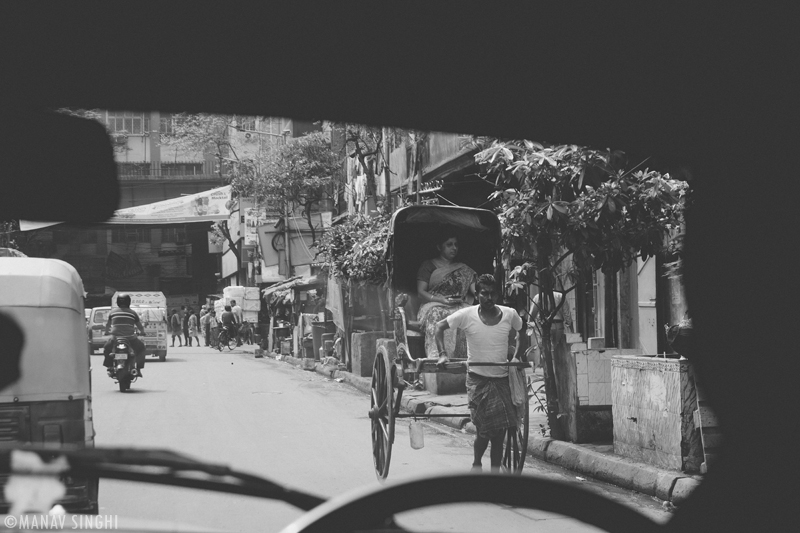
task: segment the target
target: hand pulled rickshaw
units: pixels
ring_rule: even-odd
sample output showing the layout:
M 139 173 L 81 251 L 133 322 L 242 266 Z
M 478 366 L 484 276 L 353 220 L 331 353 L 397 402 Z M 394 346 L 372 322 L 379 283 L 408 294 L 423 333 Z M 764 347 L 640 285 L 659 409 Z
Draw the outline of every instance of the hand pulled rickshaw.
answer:
M 417 272 L 428 251 L 434 248 L 437 229 L 446 227 L 459 234 L 459 261 L 469 266 L 477 273 L 494 273 L 498 281 L 503 280 L 500 256 L 501 235 L 499 220 L 493 212 L 484 209 L 449 206 L 417 205 L 398 209 L 391 218 L 385 258 L 390 288 L 390 301 L 394 302 L 391 313 L 391 319 L 394 325 L 392 339 L 378 339 L 372 374 L 370 412 L 373 459 L 376 475 L 380 481 L 388 476 L 397 418 L 426 419 L 436 417 L 469 417 L 471 413 L 423 414 L 400 413 L 402 394 L 408 388 L 413 389 L 421 374 L 443 372 L 453 374 L 466 374 L 470 366 L 529 367 L 529 362 L 468 363 L 466 359 L 452 359 L 443 365 L 437 365 L 437 358 L 427 358 L 425 352 L 425 334 L 413 315 L 417 296 Z M 520 414 L 516 427 L 506 430 L 501 470 L 510 473 L 521 473 L 526 455 L 529 429 L 528 410 L 529 394 L 526 387 L 524 403 L 518 410 Z

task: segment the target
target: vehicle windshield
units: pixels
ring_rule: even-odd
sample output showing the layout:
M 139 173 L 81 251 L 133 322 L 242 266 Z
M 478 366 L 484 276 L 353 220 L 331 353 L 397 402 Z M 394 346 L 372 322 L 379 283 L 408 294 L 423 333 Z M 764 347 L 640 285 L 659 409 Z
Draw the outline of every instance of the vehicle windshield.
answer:
M 93 120 L 105 126 L 113 144 L 121 196 L 118 212 L 103 224 L 15 222 L 20 251 L 36 261 L 47 260 L 78 273 L 74 290 L 94 313 L 90 330 L 107 322 L 115 293 L 156 293 L 168 306 L 132 306 L 148 329 L 139 344 L 117 345 L 101 331 L 90 332 L 88 361 L 85 329 L 66 331 L 58 354 L 22 353 L 59 372 L 91 374 L 68 391 L 36 396 L 18 388 L 0 392 L 0 423 L 5 447 L 25 443 L 104 448 L 169 450 L 198 461 L 227 466 L 325 501 L 358 488 L 408 480 L 424 474 L 506 473 L 557 481 L 601 495 L 662 524 L 670 518 L 672 482 L 662 493 L 621 482 L 543 452 L 552 438 L 600 461 L 626 461 L 646 472 L 662 468 L 664 479 L 699 478 L 705 450 L 695 435 L 689 453 L 649 457 L 634 426 L 618 437 L 612 396 L 630 411 L 639 391 L 618 393 L 616 381 L 627 370 L 660 353 L 662 368 L 677 369 L 689 364 L 672 346 L 656 317 L 683 329 L 691 326 L 677 267 L 688 184 L 665 168 L 649 168 L 609 150 L 529 139 L 503 140 L 464 133 L 435 132 L 329 121 L 311 122 L 282 117 L 66 108 L 58 112 Z M 279 531 L 306 512 L 286 502 L 177 486 L 152 485 L 100 476 L 99 484 L 70 476 L 62 503 L 67 511 L 95 513 L 133 528 L 141 519 L 188 524 L 215 531 Z M 395 522 L 416 531 L 526 531 L 543 526 L 548 531 L 595 531 L 594 527 L 557 514 L 492 503 L 457 503 L 397 513 Z M 649 219 L 658 241 L 633 241 L 634 252 L 613 243 L 640 237 L 622 228 L 647 194 L 661 199 Z M 30 336 L 46 334 L 56 312 L 46 307 L 25 311 L 0 303 Z M 480 342 L 469 336 L 471 324 L 503 328 L 499 361 L 480 359 Z M 484 419 L 475 394 L 499 378 L 512 396 Z M 532 263 L 535 225 L 552 239 L 553 253 L 538 264 Z M 562 415 L 547 408 L 560 397 L 569 411 L 569 424 L 552 423 Z M 680 440 L 680 414 L 658 438 Z M 573 255 L 589 246 L 611 246 L 593 257 Z M 513 418 L 497 429 L 477 429 L 505 414 Z M 400 208 L 419 205 L 413 216 L 392 217 Z M 556 383 L 550 366 L 570 380 Z M 616 193 L 640 188 L 641 198 Z M 117 338 L 135 334 L 115 325 Z M 552 172 L 552 182 L 538 179 L 539 172 Z

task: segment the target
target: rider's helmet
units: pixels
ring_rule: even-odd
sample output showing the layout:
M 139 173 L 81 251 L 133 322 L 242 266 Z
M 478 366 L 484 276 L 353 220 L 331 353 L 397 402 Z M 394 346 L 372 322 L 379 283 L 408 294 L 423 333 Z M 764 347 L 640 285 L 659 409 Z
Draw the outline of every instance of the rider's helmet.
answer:
M 120 307 L 130 307 L 131 303 L 131 298 L 129 294 L 120 294 L 117 298 L 117 306 Z

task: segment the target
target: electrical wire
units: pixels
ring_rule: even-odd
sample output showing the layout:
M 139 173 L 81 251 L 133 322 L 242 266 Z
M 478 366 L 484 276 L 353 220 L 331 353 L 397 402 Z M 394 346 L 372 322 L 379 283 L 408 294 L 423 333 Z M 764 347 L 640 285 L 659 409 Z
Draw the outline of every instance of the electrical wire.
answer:
M 299 228 L 296 224 L 295 226 L 295 230 L 297 233 L 300 241 L 303 247 L 307 253 L 309 257 L 313 257 L 310 250 L 306 244 L 302 234 L 301 233 Z

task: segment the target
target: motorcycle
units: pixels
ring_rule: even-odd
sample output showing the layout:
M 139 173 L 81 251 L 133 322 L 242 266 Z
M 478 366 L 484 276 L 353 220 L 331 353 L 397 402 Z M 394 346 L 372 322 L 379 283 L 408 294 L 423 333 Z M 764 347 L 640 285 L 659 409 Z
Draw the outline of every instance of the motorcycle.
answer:
M 136 362 L 136 357 L 133 348 L 127 339 L 123 338 L 118 338 L 115 343 L 113 351 L 114 360 L 110 370 L 109 375 L 118 382 L 120 392 L 124 392 L 129 389 L 131 384 L 139 375 Z

